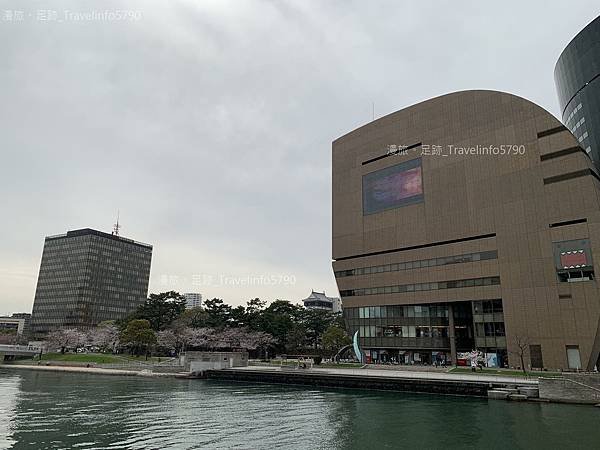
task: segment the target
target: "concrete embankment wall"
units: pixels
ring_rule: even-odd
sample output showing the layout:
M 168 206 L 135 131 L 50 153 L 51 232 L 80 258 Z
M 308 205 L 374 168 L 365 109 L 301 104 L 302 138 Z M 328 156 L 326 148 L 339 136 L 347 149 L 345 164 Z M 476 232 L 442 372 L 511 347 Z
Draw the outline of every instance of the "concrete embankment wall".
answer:
M 35 365 L 0 364 L 0 369 L 31 370 L 61 372 L 65 372 L 85 374 L 115 375 L 128 376 L 163 376 L 172 377 L 176 375 L 176 373 L 170 372 L 153 372 L 149 370 L 141 370 L 138 368 L 134 370 L 122 369 L 116 369 L 93 367 L 70 366 L 46 365 Z
M 242 370 L 228 369 L 230 370 L 210 370 L 205 373 L 207 378 L 219 380 L 281 384 L 295 384 L 322 387 L 333 387 L 400 391 L 407 392 L 486 397 L 491 384 L 486 382 L 472 381 L 440 380 L 376 376 L 363 376 L 284 371 L 255 371 L 246 369 Z
M 596 404 L 600 403 L 600 374 L 577 374 L 565 374 L 555 377 L 540 377 L 539 382 L 539 392 L 540 398 L 556 402 L 579 403 L 585 403 Z

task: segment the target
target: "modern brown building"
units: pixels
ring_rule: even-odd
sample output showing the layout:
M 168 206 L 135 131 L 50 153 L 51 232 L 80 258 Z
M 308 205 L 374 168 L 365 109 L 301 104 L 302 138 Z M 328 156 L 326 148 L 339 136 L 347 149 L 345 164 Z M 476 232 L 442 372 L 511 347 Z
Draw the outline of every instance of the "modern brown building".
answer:
M 464 353 L 476 349 L 484 352 L 490 365 L 519 367 L 522 352 L 526 366 L 535 368 L 592 370 L 597 363 L 600 349 L 600 294 L 593 270 L 600 265 L 600 178 L 589 157 L 571 132 L 549 113 L 530 101 L 510 94 L 492 91 L 463 91 L 435 98 L 380 118 L 333 141 L 333 265 L 349 330 L 357 335 L 366 360 L 415 364 L 441 362 L 463 363 Z

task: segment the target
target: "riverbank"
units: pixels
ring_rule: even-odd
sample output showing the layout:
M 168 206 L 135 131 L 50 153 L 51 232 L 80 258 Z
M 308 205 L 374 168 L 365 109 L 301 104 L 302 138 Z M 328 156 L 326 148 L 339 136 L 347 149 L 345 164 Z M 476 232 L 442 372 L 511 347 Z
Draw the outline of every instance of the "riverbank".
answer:
M 177 373 L 159 372 L 154 372 L 147 369 L 135 370 L 118 369 L 108 368 L 88 367 L 57 365 L 37 365 L 15 364 L 0 364 L 0 369 L 45 371 L 48 372 L 62 372 L 77 373 L 122 376 L 134 376 L 157 377 L 176 377 Z
M 600 379 L 597 374 L 578 374 L 575 380 L 571 376 L 530 378 L 467 373 L 402 371 L 398 370 L 361 368 L 357 369 L 344 369 L 322 368 L 302 369 L 287 367 L 248 366 L 221 370 L 207 370 L 200 373 L 183 372 L 183 368 L 141 368 L 129 369 L 51 365 L 2 364 L 0 369 L 8 369 L 122 376 L 134 376 L 187 379 L 202 378 L 218 381 L 243 382 L 269 384 L 290 384 L 329 388 L 341 388 L 392 391 L 443 395 L 466 396 L 503 400 L 566 403 L 600 404 Z

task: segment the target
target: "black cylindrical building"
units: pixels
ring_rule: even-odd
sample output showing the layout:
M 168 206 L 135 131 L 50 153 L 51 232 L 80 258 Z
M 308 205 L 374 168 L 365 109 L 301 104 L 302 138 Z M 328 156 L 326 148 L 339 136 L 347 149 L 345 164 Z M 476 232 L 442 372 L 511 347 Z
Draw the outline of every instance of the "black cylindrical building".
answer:
M 573 133 L 577 138 L 581 146 L 591 157 L 596 165 L 600 167 L 600 15 L 576 35 L 563 51 L 557 62 L 554 73 L 563 122 Z

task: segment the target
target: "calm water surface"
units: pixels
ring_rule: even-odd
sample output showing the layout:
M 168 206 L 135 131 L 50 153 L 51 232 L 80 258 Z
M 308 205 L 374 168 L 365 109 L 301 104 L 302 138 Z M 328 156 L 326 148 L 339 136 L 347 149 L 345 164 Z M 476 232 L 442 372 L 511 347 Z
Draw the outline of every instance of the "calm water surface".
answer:
M 542 404 L 522 404 L 466 398 L 348 390 L 331 390 L 268 385 L 226 383 L 214 381 L 161 379 L 0 370 L 0 448 L 31 449 L 60 448 L 156 449 L 173 448 L 242 448 L 247 449 L 300 448 L 346 449 L 411 448 L 594 449 L 600 448 L 600 407 Z

